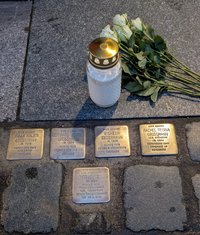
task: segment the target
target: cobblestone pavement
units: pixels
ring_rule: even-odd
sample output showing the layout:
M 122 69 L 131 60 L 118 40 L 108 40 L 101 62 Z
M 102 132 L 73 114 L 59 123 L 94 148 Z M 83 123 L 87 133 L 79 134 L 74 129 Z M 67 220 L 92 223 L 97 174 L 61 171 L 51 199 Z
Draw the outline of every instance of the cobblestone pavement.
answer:
M 45 234 L 65 235 L 92 234 L 131 235 L 200 234 L 200 110 L 200 101 L 166 95 L 162 96 L 154 107 L 145 100 L 130 97 L 128 93 L 123 91 L 117 105 L 107 109 L 102 109 L 95 106 L 89 98 L 85 74 L 85 67 L 88 43 L 97 36 L 102 28 L 109 23 L 115 14 L 127 12 L 132 17 L 141 17 L 144 21 L 153 25 L 166 39 L 175 54 L 195 70 L 199 71 L 199 23 L 200 5 L 198 0 L 157 0 L 124 0 L 122 5 L 120 0 L 91 1 L 71 0 L 37 0 L 33 1 L 0 1 L 0 162 L 0 235 Z M 73 169 L 88 167 L 105 167 L 109 169 L 110 175 L 110 202 L 96 204 L 76 204 L 73 199 Z M 139 124 L 153 124 L 155 123 L 170 123 L 174 124 L 178 149 L 178 154 L 169 156 L 142 156 L 139 128 Z M 78 127 L 85 128 L 86 134 L 86 141 L 85 158 L 78 160 L 54 160 L 50 159 L 51 130 L 56 127 Z M 95 157 L 95 126 L 128 125 L 131 155 L 127 157 L 101 158 Z M 44 146 L 39 155 L 34 157 L 39 160 L 23 160 L 26 156 L 18 156 L 21 160 L 6 160 L 11 129 L 17 128 L 44 128 Z
M 200 125 L 199 118 L 173 118 L 171 119 L 138 119 L 105 121 L 63 122 L 32 122 L 13 124 L 2 124 L 0 131 L 0 197 L 1 219 L 0 234 L 6 234 L 6 230 L 14 234 L 22 234 L 13 232 L 15 231 L 27 233 L 32 232 L 36 233 L 53 231 L 51 234 L 128 234 L 200 234 L 199 200 L 200 196 L 200 174 L 199 159 L 193 157 L 199 155 L 200 138 L 198 138 Z M 110 172 L 111 198 L 109 202 L 101 204 L 77 204 L 72 201 L 72 181 L 73 169 L 79 167 L 101 167 L 109 167 Z M 139 125 L 146 123 L 173 123 L 175 127 L 178 146 L 178 154 L 174 156 L 145 157 L 141 155 Z M 81 127 L 86 128 L 86 157 L 82 160 L 50 160 L 50 130 L 55 127 Z M 42 159 L 38 160 L 20 160 L 10 161 L 6 160 L 6 155 L 10 129 L 19 128 L 44 128 L 45 132 L 44 151 Z M 129 129 L 131 152 L 131 157 L 109 158 L 95 158 L 94 127 L 105 125 L 127 125 Z

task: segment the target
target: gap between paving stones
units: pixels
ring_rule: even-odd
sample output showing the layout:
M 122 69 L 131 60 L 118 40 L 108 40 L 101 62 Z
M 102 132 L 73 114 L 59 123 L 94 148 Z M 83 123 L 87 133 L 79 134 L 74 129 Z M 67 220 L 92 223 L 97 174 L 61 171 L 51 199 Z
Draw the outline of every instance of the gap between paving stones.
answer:
M 26 57 L 27 49 L 27 40 L 29 31 L 28 30 L 29 27 L 32 4 L 31 2 L 26 1 L 0 1 L 0 59 L 0 80 L 1 84 L 0 89 L 0 107 L 1 105 L 0 121 L 12 121 L 16 120 L 16 115 L 18 104 L 19 99 L 19 95 L 21 87 L 22 74 L 24 70 L 24 58 Z
M 123 235 L 140 234 L 189 234 L 198 234 L 200 230 L 200 217 L 198 213 L 198 200 L 194 192 L 191 178 L 195 175 L 200 173 L 200 168 L 198 163 L 191 160 L 186 143 L 186 139 L 185 124 L 200 120 L 197 118 L 177 118 L 175 119 L 154 119 L 136 120 L 101 121 L 77 122 L 49 122 L 5 124 L 1 123 L 0 138 L 0 176 L 1 176 L 0 197 L 1 199 L 2 191 L 6 188 L 5 178 L 9 178 L 11 170 L 17 165 L 23 165 L 24 163 L 49 162 L 49 152 L 50 128 L 57 127 L 83 127 L 87 128 L 87 138 L 86 159 L 77 161 L 55 161 L 62 164 L 64 169 L 63 176 L 63 182 L 60 197 L 60 209 L 61 215 L 58 230 L 54 234 L 62 235 L 72 234 L 73 229 L 75 229 L 74 216 L 81 216 L 85 213 L 89 214 L 95 211 L 102 212 L 106 219 L 112 226 L 112 235 L 119 234 Z M 140 164 L 144 165 L 167 166 L 178 166 L 182 182 L 182 187 L 187 216 L 187 221 L 184 227 L 184 233 L 178 232 L 168 233 L 163 231 L 155 230 L 136 233 L 129 231 L 125 226 L 125 214 L 123 206 L 123 193 L 122 188 L 124 171 L 127 167 Z M 89 166 L 105 166 L 110 169 L 111 177 L 111 200 L 108 204 L 92 205 L 77 205 L 72 202 L 71 192 L 72 182 L 72 172 L 75 167 L 87 167 Z M 176 130 L 179 153 L 177 157 L 170 156 L 168 157 L 142 157 L 141 155 L 138 125 L 145 123 L 174 123 Z M 9 129 L 14 128 L 25 128 L 23 127 L 45 128 L 45 146 L 43 159 L 36 161 L 6 161 L 5 157 L 9 134 Z M 94 126 L 109 125 L 128 125 L 130 134 L 131 150 L 131 157 L 126 158 L 104 159 L 96 159 L 94 156 Z M 2 225 L 0 228 L 0 234 L 5 234 Z M 1 200 L 0 208 L 3 206 Z
M 31 0 L 32 4 L 31 10 L 29 23 L 28 30 L 28 34 L 26 48 L 25 56 L 24 61 L 22 76 L 20 89 L 19 94 L 18 104 L 16 114 L 16 120 L 17 120 L 21 119 L 19 118 L 21 109 L 22 97 L 24 86 L 25 73 L 27 64 L 27 60 L 29 44 L 31 31 L 32 22 L 34 7 L 34 0 Z

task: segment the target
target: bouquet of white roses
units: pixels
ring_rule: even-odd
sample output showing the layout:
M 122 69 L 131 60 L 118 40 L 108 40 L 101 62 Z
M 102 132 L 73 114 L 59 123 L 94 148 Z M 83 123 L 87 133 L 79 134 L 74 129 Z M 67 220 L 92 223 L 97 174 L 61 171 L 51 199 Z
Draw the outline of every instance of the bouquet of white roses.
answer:
M 118 15 L 113 18 L 113 26 L 108 25 L 101 31 L 100 37 L 108 37 L 113 39 L 118 42 L 122 58 L 123 78 L 123 85 L 128 91 L 139 96 L 149 97 L 151 101 L 156 102 L 159 94 L 166 91 L 169 92 L 176 92 L 195 97 L 200 97 L 200 75 L 192 70 L 181 62 L 170 53 L 167 48 L 166 43 L 163 38 L 155 33 L 152 27 L 143 23 L 139 17 L 133 20 L 129 20 L 126 14 Z

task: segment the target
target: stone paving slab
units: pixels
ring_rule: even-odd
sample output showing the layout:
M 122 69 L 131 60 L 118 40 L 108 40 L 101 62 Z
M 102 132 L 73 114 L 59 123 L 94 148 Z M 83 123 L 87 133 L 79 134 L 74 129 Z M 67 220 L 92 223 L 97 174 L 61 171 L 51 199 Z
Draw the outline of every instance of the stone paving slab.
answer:
M 7 232 L 14 232 L 12 231 L 22 232 L 27 234 L 31 232 L 35 233 L 55 231 L 57 229 L 59 221 L 59 201 L 60 191 L 62 180 L 62 166 L 59 164 L 47 163 L 39 164 L 28 164 L 16 167 L 13 171 L 12 174 L 11 182 L 7 189 L 3 192 L 3 209 L 1 215 L 1 222 Z
M 136 166 L 128 167 L 125 172 L 124 181 L 124 192 L 125 194 L 124 203 L 126 214 L 126 227 L 134 231 L 157 229 L 168 231 L 183 230 L 183 223 L 186 222 L 186 213 L 185 208 L 182 202 L 183 197 L 182 193 L 181 180 L 178 168 L 176 167 L 153 166 L 143 165 L 138 165 Z
M 187 143 L 188 147 L 190 156 L 192 160 L 196 161 L 200 161 L 200 140 L 199 136 L 200 130 L 200 122 L 194 122 L 190 124 L 187 124 L 186 127 Z
M 17 110 L 23 70 L 27 43 L 28 31 L 30 19 L 31 10 L 32 2 L 0 2 L 0 105 L 1 109 L 0 116 L 0 121 L 9 120 L 7 121 L 12 121 L 16 119 L 16 114 Z
M 37 0 L 34 4 L 34 10 L 29 49 L 23 96 L 22 107 L 20 117 L 24 120 L 71 120 L 123 118 L 138 117 L 157 117 L 188 116 L 199 115 L 200 105 L 199 99 L 194 101 L 189 98 L 179 96 L 167 95 L 159 99 L 155 106 L 150 105 L 148 101 L 134 97 L 130 97 L 128 93 L 124 91 L 121 95 L 119 102 L 115 106 L 105 109 L 99 108 L 93 104 L 89 97 L 85 72 L 87 53 L 87 47 L 90 41 L 98 36 L 102 28 L 110 22 L 115 14 L 127 12 L 131 18 L 139 16 L 146 22 L 152 25 L 161 34 L 167 39 L 172 52 L 180 59 L 194 69 L 199 71 L 200 54 L 199 53 L 200 31 L 199 17 L 200 13 L 200 6 L 199 1 L 195 0 L 188 1 L 186 0 L 160 0 L 156 1 L 152 0 L 136 0 L 132 1 L 128 0 L 123 1 L 123 5 L 120 0 L 92 1 L 88 0 L 84 1 L 80 0 L 75 1 L 67 0 L 60 0 L 59 2 L 52 0 L 47 1 Z
M 192 182 L 195 192 L 195 194 L 199 201 L 200 199 L 200 174 L 196 174 L 193 178 L 192 176 Z M 199 215 L 200 213 L 200 201 L 198 202 L 199 204 Z

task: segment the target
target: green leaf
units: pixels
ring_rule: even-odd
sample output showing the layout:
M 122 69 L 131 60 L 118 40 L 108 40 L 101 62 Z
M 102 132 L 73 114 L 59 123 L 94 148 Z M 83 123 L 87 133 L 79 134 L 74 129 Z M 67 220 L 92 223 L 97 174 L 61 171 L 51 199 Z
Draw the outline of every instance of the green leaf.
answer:
M 154 53 L 153 51 L 149 53 L 148 57 L 153 63 L 154 59 L 155 51 Z
M 132 64 L 129 64 L 129 70 L 130 70 L 132 75 L 138 75 L 138 72 L 137 71 Z
M 151 98 L 151 100 L 155 103 L 157 101 L 159 92 L 161 87 L 157 87 L 154 91 L 150 98 Z
M 138 77 L 140 76 L 136 76 L 135 78 L 138 83 L 142 86 L 143 84 L 140 78 Z
M 122 79 L 125 80 L 129 80 L 130 79 L 130 75 L 125 73 L 122 74 Z
M 151 26 L 147 25 L 146 26 L 146 31 L 149 36 L 153 39 L 154 39 L 155 35 L 154 30 Z
M 143 56 L 143 52 L 142 51 L 138 53 L 135 53 L 135 55 L 137 58 L 137 59 L 141 61 L 142 60 L 146 57 Z
M 124 87 L 130 92 L 136 92 L 141 90 L 142 88 L 143 87 L 136 82 L 130 82 Z
M 135 44 L 135 36 L 133 32 L 128 42 L 129 47 L 133 48 Z
M 126 63 L 122 62 L 122 68 L 124 72 L 130 75 L 132 75 L 130 70 Z
M 158 55 L 154 55 L 153 60 L 155 64 L 159 65 L 160 63 L 160 57 Z
M 138 62 L 138 66 L 143 69 L 145 68 L 147 61 L 145 57 L 144 59 Z
M 147 89 L 148 88 L 151 86 L 151 81 L 147 81 L 149 80 L 143 82 L 143 88 Z
M 146 44 L 144 48 L 144 55 L 148 55 L 147 56 L 151 53 L 153 53 L 153 48 L 152 50 L 151 46 Z
M 130 66 L 127 65 L 127 63 L 122 62 L 122 66 L 124 73 L 126 73 L 132 76 L 133 75 L 137 75 L 138 73 L 135 69 Z
M 164 40 L 161 36 L 157 35 L 154 37 L 155 47 L 158 51 L 161 51 L 166 50 L 167 46 L 166 48 L 166 44 Z
M 128 50 L 130 52 L 134 52 L 133 49 L 134 48 L 129 47 Z
M 138 93 L 136 93 L 140 96 L 149 96 L 153 94 L 156 88 L 156 86 L 152 86 L 148 88 Z
M 157 69 L 155 75 L 158 80 L 161 72 L 161 70 L 160 69 Z

